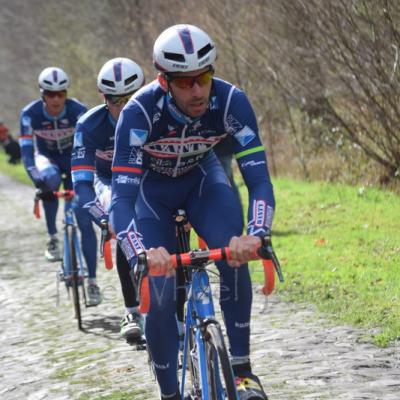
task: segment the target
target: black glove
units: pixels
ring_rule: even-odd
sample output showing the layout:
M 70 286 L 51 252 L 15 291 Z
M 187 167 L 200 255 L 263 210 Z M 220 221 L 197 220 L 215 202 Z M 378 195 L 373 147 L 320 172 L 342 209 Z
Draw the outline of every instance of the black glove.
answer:
M 49 190 L 43 181 L 42 180 L 42 184 L 34 185 L 38 188 L 36 192 L 36 197 L 42 200 L 43 201 L 51 201 L 56 199 L 56 197 L 53 192 L 54 191 Z

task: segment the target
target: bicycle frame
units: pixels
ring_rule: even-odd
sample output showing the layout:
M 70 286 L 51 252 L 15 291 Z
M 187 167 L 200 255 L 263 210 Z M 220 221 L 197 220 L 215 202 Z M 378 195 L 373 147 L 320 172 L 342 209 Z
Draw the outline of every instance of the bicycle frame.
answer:
M 186 303 L 186 310 L 184 314 L 185 330 L 184 338 L 182 370 L 180 393 L 183 399 L 186 380 L 186 370 L 188 365 L 192 374 L 192 393 L 196 399 L 211 400 L 225 400 L 226 396 L 231 400 L 236 400 L 238 397 L 232 369 L 220 326 L 215 317 L 215 312 L 209 278 L 206 268 L 209 262 L 230 259 L 230 247 L 206 250 L 197 250 L 189 251 L 189 236 L 185 229 L 187 223 L 186 214 L 178 212 L 175 218 L 177 226 L 178 254 L 171 255 L 171 261 L 174 267 L 181 267 L 177 272 L 183 271 L 185 281 Z M 137 286 L 140 303 L 139 309 L 143 313 L 149 312 L 150 306 L 150 292 L 148 275 L 155 276 L 164 275 L 166 271 L 153 270 L 149 269 L 145 252 L 138 255 L 138 262 L 134 270 L 134 282 Z M 260 240 L 260 247 L 255 249 L 249 260 L 267 259 L 272 261 L 280 281 L 283 281 L 283 275 L 276 255 L 272 248 L 271 237 L 269 233 Z M 268 285 L 265 280 L 264 288 Z M 267 274 L 263 274 L 266 279 Z M 264 263 L 264 272 L 266 267 Z
M 73 209 L 72 199 L 65 198 L 64 205 L 64 219 L 63 250 L 63 268 L 65 276 L 72 275 L 72 271 L 66 270 L 66 266 L 71 265 L 71 255 L 69 252 L 67 229 L 68 225 L 72 227 L 73 237 L 74 246 L 78 265 L 78 276 L 84 277 L 84 268 L 83 257 L 81 249 L 77 232 L 77 227 L 75 221 Z
M 211 399 L 208 392 L 210 377 L 207 364 L 206 349 L 205 328 L 209 323 L 219 325 L 215 317 L 215 311 L 212 293 L 208 274 L 205 268 L 208 262 L 204 262 L 193 270 L 188 271 L 188 267 L 184 267 L 186 298 L 185 329 L 182 368 L 181 385 L 180 391 L 183 399 L 186 380 L 186 367 L 189 362 L 188 358 L 192 356 L 196 358 L 192 351 L 197 352 L 197 363 L 194 367 L 197 371 L 200 382 L 191 382 L 195 385 L 200 383 L 200 387 L 196 388 L 193 387 L 192 390 L 201 390 L 201 398 L 205 400 Z M 177 214 L 175 218 L 177 226 L 178 236 L 178 246 L 181 254 L 190 250 L 188 233 L 185 227 L 187 223 L 187 219 L 183 210 L 178 210 Z M 215 371 L 216 382 L 217 400 L 225 400 L 225 391 L 219 378 L 218 362 Z M 195 341 L 191 344 L 189 340 L 192 330 L 193 332 Z M 231 368 L 232 378 L 233 380 L 233 373 Z
M 82 324 L 79 287 L 81 287 L 81 291 L 85 306 L 88 307 L 84 282 L 85 276 L 86 278 L 82 252 L 81 250 L 73 208 L 73 200 L 74 192 L 70 190 L 56 191 L 52 194 L 58 198 L 64 198 L 63 256 L 61 262 L 61 271 L 57 273 L 57 306 L 59 295 L 59 282 L 64 280 L 69 296 L 69 290 L 72 286 L 73 299 L 75 314 L 78 324 L 78 328 L 82 330 Z M 37 192 L 34 201 L 34 214 L 39 220 L 40 216 L 40 209 L 39 204 L 40 196 Z
M 215 317 L 215 311 L 210 283 L 207 272 L 204 267 L 201 267 L 192 273 L 192 281 L 186 283 L 187 294 L 187 298 L 185 318 L 185 332 L 182 367 L 181 392 L 182 399 L 184 396 L 184 391 L 186 380 L 186 370 L 189 354 L 194 348 L 197 353 L 197 369 L 200 380 L 200 386 L 202 399 L 206 400 L 210 399 L 208 390 L 203 390 L 210 386 L 209 379 L 210 381 L 209 373 L 207 369 L 205 338 L 205 327 L 211 323 L 219 325 Z M 221 400 L 225 399 L 225 391 L 222 386 L 222 382 L 218 379 L 217 392 L 218 396 L 217 399 Z M 190 349 L 189 338 L 193 329 L 195 341 L 193 348 Z M 219 372 L 217 369 L 216 376 L 219 377 Z

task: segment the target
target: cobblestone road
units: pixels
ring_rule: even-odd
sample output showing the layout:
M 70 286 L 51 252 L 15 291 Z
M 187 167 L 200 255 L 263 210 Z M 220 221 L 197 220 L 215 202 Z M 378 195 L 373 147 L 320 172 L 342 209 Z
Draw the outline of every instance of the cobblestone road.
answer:
M 0 399 L 34 400 L 47 399 L 157 399 L 155 384 L 150 375 L 145 352 L 138 352 L 118 338 L 119 320 L 123 313 L 122 300 L 116 271 L 107 271 L 99 264 L 99 282 L 106 299 L 99 307 L 84 310 L 84 332 L 79 332 L 72 317 L 72 308 L 64 287 L 60 287 L 59 306 L 56 305 L 57 295 L 55 265 L 44 262 L 43 253 L 45 243 L 44 220 L 38 221 L 32 217 L 33 189 L 16 183 L 0 175 L 0 389 Z M 311 306 L 285 303 L 274 295 L 266 302 L 262 296 L 255 293 L 252 332 L 252 357 L 255 371 L 260 375 L 272 400 L 317 399 L 357 399 L 400 400 L 400 354 L 396 346 L 381 350 L 365 341 L 367 332 L 346 326 L 334 326 L 315 312 Z

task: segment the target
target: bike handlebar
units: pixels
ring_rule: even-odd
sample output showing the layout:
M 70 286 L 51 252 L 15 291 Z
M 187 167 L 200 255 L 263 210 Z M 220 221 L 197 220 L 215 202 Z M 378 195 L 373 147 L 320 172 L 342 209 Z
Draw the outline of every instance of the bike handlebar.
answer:
M 210 261 L 215 261 L 227 260 L 231 259 L 229 247 L 220 248 L 207 250 L 195 250 L 185 253 L 171 255 L 171 260 L 174 268 L 186 265 L 201 265 Z M 270 238 L 267 237 L 262 239 L 263 243 L 254 253 L 249 260 L 255 260 L 259 259 L 270 260 L 274 266 L 280 282 L 284 282 L 283 274 L 280 265 L 279 261 L 271 245 Z M 266 268 L 265 263 L 263 268 Z
M 72 190 L 64 190 L 60 191 L 50 191 L 45 193 L 50 193 L 51 196 L 54 196 L 54 198 L 63 198 L 66 200 L 72 200 L 76 193 Z M 39 204 L 40 200 L 43 200 L 41 196 L 44 192 L 42 190 L 38 189 L 35 194 L 34 200 L 34 204 L 33 213 L 37 219 L 41 218 L 40 208 Z

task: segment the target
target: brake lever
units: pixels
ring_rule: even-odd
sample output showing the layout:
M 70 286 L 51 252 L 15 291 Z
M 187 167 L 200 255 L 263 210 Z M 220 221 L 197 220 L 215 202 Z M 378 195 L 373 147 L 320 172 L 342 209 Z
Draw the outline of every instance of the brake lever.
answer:
M 271 260 L 274 265 L 274 267 L 278 276 L 280 282 L 284 282 L 284 279 L 280 263 L 272 246 L 271 234 L 267 233 L 264 237 L 261 238 L 262 244 L 260 248 L 259 248 L 257 252 L 258 254 L 261 258 Z
M 131 276 L 134 284 L 136 288 L 136 299 L 139 303 L 140 301 L 140 291 L 143 279 L 148 275 L 148 267 L 146 254 L 145 252 L 138 254 L 138 259 L 136 264 L 134 268 L 131 272 Z

